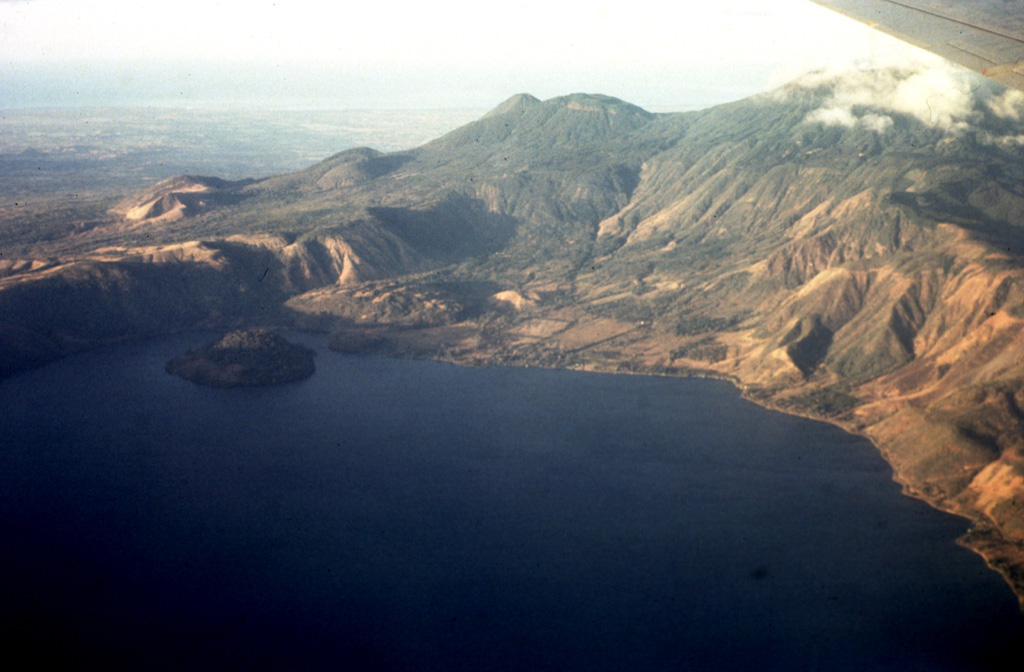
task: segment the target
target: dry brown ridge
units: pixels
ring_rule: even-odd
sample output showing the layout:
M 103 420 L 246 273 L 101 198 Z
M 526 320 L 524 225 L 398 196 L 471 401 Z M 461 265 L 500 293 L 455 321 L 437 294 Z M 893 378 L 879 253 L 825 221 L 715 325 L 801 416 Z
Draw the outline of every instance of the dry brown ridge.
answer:
M 1024 152 L 1021 127 L 981 101 L 960 126 L 940 127 L 901 111 L 867 110 L 892 124 L 835 126 L 808 120 L 831 103 L 834 84 L 788 86 L 778 93 L 698 113 L 658 116 L 606 97 L 576 95 L 544 102 L 520 95 L 479 121 L 412 152 L 390 155 L 352 149 L 302 172 L 221 189 L 223 201 L 170 222 L 161 216 L 97 228 L 77 243 L 86 251 L 63 255 L 42 247 L 37 259 L 10 260 L 0 285 L 0 375 L 96 343 L 183 328 L 269 321 L 328 332 L 338 349 L 438 358 L 470 365 L 512 364 L 668 375 L 709 375 L 734 380 L 753 401 L 842 426 L 875 441 L 908 493 L 975 522 L 964 542 L 987 558 L 1024 600 L 1024 192 Z M 132 239 L 141 222 L 155 243 Z M 144 205 L 162 195 L 152 192 L 132 201 Z M 899 83 L 910 75 L 881 76 Z

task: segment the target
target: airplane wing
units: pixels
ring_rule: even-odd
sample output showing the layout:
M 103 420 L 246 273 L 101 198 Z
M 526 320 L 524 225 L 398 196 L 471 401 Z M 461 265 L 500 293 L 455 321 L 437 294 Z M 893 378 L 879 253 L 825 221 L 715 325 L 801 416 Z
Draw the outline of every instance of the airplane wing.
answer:
M 930 51 L 1011 87 L 1024 91 L 1024 0 L 811 0 L 817 4 L 851 17 L 883 32 Z

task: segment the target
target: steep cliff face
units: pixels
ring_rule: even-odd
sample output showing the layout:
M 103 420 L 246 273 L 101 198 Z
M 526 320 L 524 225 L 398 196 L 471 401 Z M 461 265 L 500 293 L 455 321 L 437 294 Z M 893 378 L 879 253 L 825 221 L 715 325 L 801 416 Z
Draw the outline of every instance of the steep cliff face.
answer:
M 805 78 L 776 92 L 701 112 L 658 116 L 605 96 L 576 95 L 545 101 L 517 95 L 480 120 L 415 150 L 390 155 L 361 148 L 340 153 L 304 171 L 243 184 L 171 181 L 124 202 L 120 218 L 79 238 L 73 256 L 43 245 L 36 260 L 6 260 L 0 284 L 0 345 L 4 374 L 92 343 L 198 324 L 281 321 L 335 331 L 335 341 L 475 363 L 511 362 L 662 373 L 682 372 L 729 376 L 761 402 L 838 423 L 874 438 L 909 491 L 977 521 L 968 543 L 987 554 L 1024 596 L 1024 218 L 1024 103 L 997 90 L 960 85 L 950 73 L 880 72 Z

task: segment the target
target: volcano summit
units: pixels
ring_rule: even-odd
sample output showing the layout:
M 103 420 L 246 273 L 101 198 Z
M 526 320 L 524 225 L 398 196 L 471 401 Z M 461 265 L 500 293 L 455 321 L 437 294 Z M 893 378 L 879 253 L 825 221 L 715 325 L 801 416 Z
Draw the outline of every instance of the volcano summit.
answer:
M 964 542 L 984 555 L 1024 598 L 1024 101 L 1024 95 L 989 85 L 971 88 L 946 71 L 886 71 L 811 75 L 768 94 L 699 112 L 655 114 L 608 96 L 577 94 L 544 101 L 516 95 L 482 118 L 416 149 L 387 154 L 364 148 L 345 151 L 299 172 L 242 182 L 180 177 L 110 205 L 109 215 L 76 234 L 41 239 L 22 227 L 5 232 L 5 244 L 19 253 L 0 262 L 0 373 L 10 373 L 95 344 L 192 327 L 280 326 L 329 332 L 339 347 L 442 359 L 467 364 L 511 364 L 729 378 L 759 403 L 840 424 L 875 441 L 909 493 L 975 521 Z

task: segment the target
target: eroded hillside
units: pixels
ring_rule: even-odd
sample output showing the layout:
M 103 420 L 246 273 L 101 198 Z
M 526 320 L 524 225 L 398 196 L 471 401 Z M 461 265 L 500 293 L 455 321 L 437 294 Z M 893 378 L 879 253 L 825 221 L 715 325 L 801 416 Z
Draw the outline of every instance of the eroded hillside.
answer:
M 108 219 L 60 241 L 41 241 L 19 258 L 0 260 L 0 344 L 5 374 L 96 343 L 198 325 L 285 324 L 330 332 L 337 348 L 443 358 L 470 364 L 517 363 L 637 372 L 730 377 L 761 403 L 842 424 L 875 440 L 910 493 L 976 521 L 967 543 L 984 554 L 1024 596 L 1024 113 L 1024 94 L 967 86 L 955 73 L 885 71 L 808 77 L 772 93 L 701 112 L 657 115 L 609 97 L 577 94 L 547 101 L 517 95 L 481 119 L 415 150 L 387 155 L 370 149 L 347 150 L 303 171 L 235 184 L 195 177 L 168 181 L 115 205 Z

